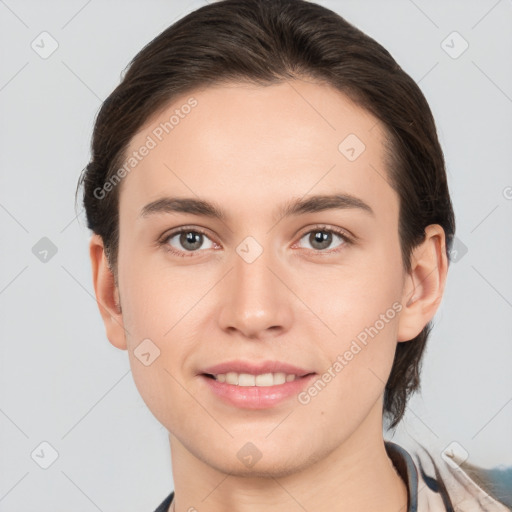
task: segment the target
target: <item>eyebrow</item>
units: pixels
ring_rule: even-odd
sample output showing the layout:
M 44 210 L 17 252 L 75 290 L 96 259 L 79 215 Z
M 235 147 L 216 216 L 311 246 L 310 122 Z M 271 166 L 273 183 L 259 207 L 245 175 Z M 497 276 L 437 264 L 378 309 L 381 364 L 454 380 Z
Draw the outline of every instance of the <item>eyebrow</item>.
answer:
M 334 194 L 332 195 L 321 195 L 311 196 L 307 198 L 295 198 L 287 202 L 279 208 L 275 214 L 274 219 L 279 219 L 291 216 L 296 216 L 308 213 L 313 213 L 333 209 L 357 209 L 373 216 L 376 216 L 371 207 L 361 199 L 349 194 Z M 141 210 L 139 217 L 147 217 L 155 214 L 168 213 L 184 213 L 218 219 L 224 222 L 228 219 L 228 215 L 221 207 L 202 199 L 177 197 L 163 197 L 147 204 Z

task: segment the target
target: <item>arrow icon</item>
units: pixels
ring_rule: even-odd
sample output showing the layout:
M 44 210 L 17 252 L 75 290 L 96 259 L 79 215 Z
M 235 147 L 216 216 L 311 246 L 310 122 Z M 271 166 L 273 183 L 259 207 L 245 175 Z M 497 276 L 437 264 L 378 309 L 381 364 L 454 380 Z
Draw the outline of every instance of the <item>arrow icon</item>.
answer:
M 254 237 L 248 236 L 237 245 L 236 251 L 245 262 L 250 264 L 254 261 L 260 256 L 263 251 L 263 249 Z
M 58 459 L 59 455 L 58 453 L 52 445 L 46 441 L 42 441 L 31 453 L 30 456 L 39 467 L 43 469 L 47 469 Z
M 46 237 L 42 237 L 32 248 L 32 254 L 37 257 L 40 262 L 45 263 L 49 262 L 55 255 L 58 251 L 57 247 L 50 239 Z
M 352 162 L 356 160 L 364 151 L 366 147 L 360 138 L 355 134 L 351 133 L 345 137 L 338 146 L 338 149 L 343 156 L 348 160 Z
M 444 52 L 448 54 L 452 59 L 456 59 L 460 57 L 468 48 L 469 44 L 465 38 L 457 31 L 454 31 L 449 34 L 442 40 L 440 45 Z
M 160 355 L 160 350 L 156 344 L 150 339 L 146 338 L 135 348 L 134 353 L 135 356 L 143 365 L 148 366 L 152 364 Z
M 31 48 L 38 54 L 40 58 L 45 59 L 49 58 L 54 52 L 58 49 L 59 45 L 57 41 L 51 34 L 46 31 L 43 31 L 34 38 L 31 43 Z M 51 260 L 51 254 L 50 257 Z

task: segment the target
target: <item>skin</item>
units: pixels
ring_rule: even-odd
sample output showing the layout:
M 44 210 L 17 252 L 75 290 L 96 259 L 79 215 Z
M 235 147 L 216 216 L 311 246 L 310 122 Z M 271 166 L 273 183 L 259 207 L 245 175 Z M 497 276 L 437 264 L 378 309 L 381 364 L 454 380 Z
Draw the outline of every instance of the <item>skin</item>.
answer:
M 327 85 L 298 80 L 265 87 L 237 84 L 209 87 L 174 99 L 165 110 L 152 117 L 132 140 L 128 152 L 139 149 L 153 129 L 193 96 L 199 103 L 122 181 L 120 192 L 120 237 L 117 288 L 106 261 L 101 238 L 93 234 L 90 250 L 95 291 L 109 342 L 128 352 L 134 380 L 145 403 L 169 433 L 177 511 L 278 511 L 406 511 L 407 489 L 385 452 L 382 430 L 383 395 L 397 343 L 412 340 L 433 317 L 441 301 L 447 274 L 444 230 L 438 225 L 427 226 L 425 241 L 413 251 L 411 274 L 403 270 L 398 235 L 398 196 L 385 180 L 383 126 L 371 114 L 351 103 L 343 94 Z M 244 410 L 221 402 L 198 375 L 205 367 L 232 359 L 285 361 L 322 375 L 365 327 L 374 324 L 397 300 L 403 308 L 306 406 L 293 397 L 270 409 Z M 275 209 L 292 198 L 336 192 L 350 193 L 372 206 L 374 217 L 358 209 L 334 209 L 281 219 L 276 224 Z M 185 213 L 166 213 L 140 218 L 140 211 L 146 204 L 167 195 L 207 199 L 227 211 L 226 221 Z M 184 225 L 208 231 L 199 250 L 180 245 L 178 235 L 166 242 L 190 257 L 175 256 L 156 243 L 163 235 Z M 334 233 L 331 244 L 320 250 L 310 235 L 317 224 L 350 231 L 358 240 L 348 245 Z M 352 163 L 337 148 L 350 132 L 365 142 L 366 150 Z M 160 349 L 160 356 L 147 367 L 136 358 L 133 351 L 147 337 Z M 263 253 L 251 264 L 240 257 L 235 248 L 249 235 L 261 245 Z M 251 469 L 240 462 L 236 453 L 250 441 L 263 456 Z

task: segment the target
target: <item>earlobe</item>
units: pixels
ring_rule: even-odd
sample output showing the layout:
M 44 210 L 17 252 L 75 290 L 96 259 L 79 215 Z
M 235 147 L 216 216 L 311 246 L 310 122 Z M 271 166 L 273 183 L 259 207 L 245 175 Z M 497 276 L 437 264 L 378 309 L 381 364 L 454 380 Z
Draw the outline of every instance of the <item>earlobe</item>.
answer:
M 109 267 L 102 239 L 99 235 L 93 234 L 90 241 L 89 250 L 92 269 L 92 276 L 96 299 L 105 327 L 107 337 L 114 346 L 125 351 L 127 347 L 126 342 L 125 332 L 118 288 L 115 282 L 113 273 Z
M 434 316 L 441 302 L 445 288 L 448 266 L 446 251 L 444 230 L 440 225 L 432 224 L 425 228 L 425 239 L 421 244 L 414 248 L 411 257 L 411 271 L 405 279 L 402 300 L 403 308 L 400 315 L 397 342 L 404 342 L 414 339 Z

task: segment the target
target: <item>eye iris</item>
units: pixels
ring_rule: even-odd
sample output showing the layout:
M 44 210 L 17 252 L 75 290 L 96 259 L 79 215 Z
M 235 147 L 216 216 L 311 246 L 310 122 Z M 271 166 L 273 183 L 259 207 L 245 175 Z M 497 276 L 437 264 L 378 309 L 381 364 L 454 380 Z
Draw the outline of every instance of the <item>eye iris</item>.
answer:
M 332 240 L 332 234 L 325 231 L 316 231 L 311 233 L 310 238 L 310 242 L 314 248 L 319 249 L 323 249 L 327 247 L 331 244 Z M 315 247 L 315 244 L 319 244 L 319 247 Z
M 203 234 L 191 231 L 183 232 L 180 236 L 180 244 L 184 247 L 190 250 L 194 250 L 200 248 L 202 241 Z M 193 246 L 188 246 L 187 244 L 191 244 Z

